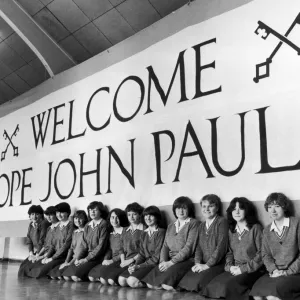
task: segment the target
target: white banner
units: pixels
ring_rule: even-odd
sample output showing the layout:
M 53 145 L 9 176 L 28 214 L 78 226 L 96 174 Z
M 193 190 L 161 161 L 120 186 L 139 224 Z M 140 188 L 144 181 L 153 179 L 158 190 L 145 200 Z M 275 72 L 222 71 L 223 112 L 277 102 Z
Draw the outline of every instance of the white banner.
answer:
M 299 99 L 300 45 L 300 2 L 295 0 L 257 0 L 225 14 L 188 28 L 140 53 L 90 77 L 46 96 L 35 103 L 0 119 L 0 206 L 0 220 L 14 220 L 27 219 L 27 209 L 32 204 L 41 204 L 44 208 L 62 201 L 68 201 L 72 207 L 85 209 L 90 201 L 99 200 L 108 206 L 124 208 L 127 204 L 136 201 L 144 205 L 171 205 L 177 196 L 188 195 L 196 202 L 206 193 L 217 193 L 226 203 L 236 196 L 246 196 L 253 200 L 263 200 L 270 192 L 283 191 L 293 199 L 299 199 L 300 157 L 300 103 Z

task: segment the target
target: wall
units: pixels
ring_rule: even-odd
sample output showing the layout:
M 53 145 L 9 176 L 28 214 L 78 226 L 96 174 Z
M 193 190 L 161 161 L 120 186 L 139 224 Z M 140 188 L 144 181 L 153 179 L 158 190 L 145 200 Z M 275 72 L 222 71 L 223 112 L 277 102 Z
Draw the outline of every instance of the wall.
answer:
M 195 1 L 169 16 L 158 23 L 153 25 L 131 38 L 117 45 L 108 51 L 97 56 L 84 63 L 49 80 L 34 90 L 27 93 L 21 97 L 1 108 L 2 115 L 9 113 L 20 107 L 33 103 L 41 98 L 90 76 L 140 52 L 152 45 L 191 25 L 196 24 L 252 1 L 211 1 Z M 25 213 L 24 217 L 18 221 L 12 221 L 0 222 L 0 235 L 3 237 L 10 237 L 10 239 L 0 240 L 0 247 L 5 258 L 20 259 L 26 257 L 26 251 L 23 238 L 26 234 L 28 221 L 25 221 Z M 254 197 L 251 194 L 251 183 L 244 182 L 248 185 L 244 195 L 253 200 L 258 210 L 260 219 L 265 226 L 268 222 L 268 217 L 263 208 L 263 200 L 266 196 L 266 193 L 256 193 Z M 278 173 L 269 175 L 270 181 L 273 180 L 273 187 L 276 187 L 276 182 L 283 187 L 281 178 L 288 182 L 288 175 L 282 175 Z M 297 191 L 297 187 L 293 187 L 293 201 L 297 215 L 300 210 Z M 172 220 L 170 201 L 163 206 L 163 201 L 160 206 L 162 210 L 166 212 L 167 220 Z M 224 180 L 221 185 L 215 184 L 216 193 L 229 185 Z M 230 197 L 226 197 L 223 210 L 227 208 Z M 243 188 L 238 181 L 235 185 L 241 192 Z M 259 99 L 255 99 L 259 108 L 263 106 Z M 245 97 L 245 101 L 250 103 L 252 99 L 247 99 L 246 95 L 239 95 Z M 263 179 L 260 183 L 263 189 L 264 182 Z M 283 190 L 288 194 L 290 189 Z M 198 205 L 197 215 L 200 216 Z M 292 173 L 293 177 L 295 179 L 296 173 Z M 294 180 L 289 184 L 294 185 Z M 274 176 L 278 176 L 274 181 Z M 253 186 L 253 189 L 257 188 L 257 186 Z

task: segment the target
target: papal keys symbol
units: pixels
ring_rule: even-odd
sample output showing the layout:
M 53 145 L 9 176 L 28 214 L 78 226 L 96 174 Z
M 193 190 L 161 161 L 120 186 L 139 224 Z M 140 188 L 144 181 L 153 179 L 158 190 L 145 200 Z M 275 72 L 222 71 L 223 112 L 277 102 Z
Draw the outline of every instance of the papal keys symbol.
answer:
M 275 48 L 271 54 L 266 60 L 265 62 L 256 65 L 256 75 L 253 80 L 258 84 L 259 80 L 270 76 L 270 65 L 272 62 L 274 57 L 283 44 L 285 44 L 289 46 L 296 51 L 299 56 L 300 54 L 300 48 L 292 42 L 287 38 L 290 33 L 294 28 L 297 24 L 300 24 L 300 12 L 284 35 L 282 35 L 264 23 L 260 21 L 258 21 L 258 26 L 255 32 L 257 35 L 261 34 L 261 39 L 262 37 L 265 41 L 267 39 L 270 34 L 274 35 L 279 41 L 278 45 Z M 265 68 L 265 73 L 260 73 L 260 69 L 263 69 L 261 68 Z
M 3 136 L 5 140 L 8 140 L 8 143 L 5 150 L 1 152 L 1 161 L 3 161 L 5 159 L 7 151 L 8 151 L 10 145 L 13 149 L 13 156 L 18 156 L 19 154 L 17 145 L 16 147 L 12 141 L 12 140 L 17 134 L 19 130 L 19 124 L 18 124 L 15 129 L 11 136 L 10 137 L 6 130 L 4 130 L 4 132 Z

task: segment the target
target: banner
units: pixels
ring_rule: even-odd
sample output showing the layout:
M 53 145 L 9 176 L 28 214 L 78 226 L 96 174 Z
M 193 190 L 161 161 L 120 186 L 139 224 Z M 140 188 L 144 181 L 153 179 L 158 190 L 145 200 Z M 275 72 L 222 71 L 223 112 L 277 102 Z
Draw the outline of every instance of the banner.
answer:
M 263 200 L 271 192 L 282 191 L 293 199 L 299 199 L 300 157 L 300 88 L 299 81 L 300 59 L 300 2 L 295 0 L 266 0 L 253 2 L 202 23 L 189 27 L 135 55 L 94 75 L 53 93 L 28 106 L 0 119 L 0 220 L 16 220 L 27 219 L 27 210 L 31 204 L 41 204 L 44 208 L 66 200 L 73 209 L 85 209 L 91 200 L 101 201 L 110 208 L 117 207 L 123 208 L 135 200 L 143 205 L 171 205 L 176 197 L 183 195 L 190 196 L 196 203 L 206 193 L 217 193 L 225 203 L 237 196 L 245 196 L 252 200 Z

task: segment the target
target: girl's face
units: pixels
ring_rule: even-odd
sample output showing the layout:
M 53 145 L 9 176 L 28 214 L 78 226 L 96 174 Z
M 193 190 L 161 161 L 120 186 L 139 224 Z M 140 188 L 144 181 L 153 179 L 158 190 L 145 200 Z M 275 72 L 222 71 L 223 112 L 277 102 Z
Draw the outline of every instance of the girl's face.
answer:
M 77 220 L 78 224 L 78 228 L 84 228 L 85 224 L 85 219 L 82 217 L 78 217 Z
M 127 213 L 127 217 L 130 224 L 133 224 L 138 225 L 140 222 L 140 215 L 136 212 L 130 211 L 128 212 Z
M 66 212 L 56 212 L 56 216 L 58 220 L 64 222 L 68 220 L 69 216 L 70 215 Z
M 74 224 L 78 229 L 79 227 L 79 222 L 77 221 L 79 221 L 78 217 L 74 217 Z
M 269 205 L 268 206 L 268 212 L 272 220 L 273 219 L 275 221 L 279 221 L 284 219 L 285 216 L 283 208 L 275 202 L 274 202 Z
M 183 206 L 175 209 L 175 213 L 178 219 L 180 220 L 184 220 L 188 218 L 188 208 L 185 206 Z
M 233 219 L 237 222 L 241 222 L 245 220 L 245 210 L 241 208 L 240 207 L 240 206 L 239 202 L 237 202 L 235 207 L 233 211 L 232 210 L 232 215 Z
M 50 222 L 52 224 L 59 222 L 58 221 L 57 217 L 55 216 L 57 215 L 51 214 L 49 215 L 45 215 L 48 222 Z
M 42 219 L 42 215 L 38 213 L 31 213 L 30 216 L 30 220 L 35 223 L 39 223 Z
M 201 205 L 202 215 L 203 215 L 205 219 L 213 219 L 216 215 L 218 211 L 218 210 L 215 204 L 211 203 L 207 200 L 203 200 L 201 203 Z
M 112 212 L 110 217 L 110 221 L 111 225 L 115 228 L 119 228 L 120 226 L 120 221 L 118 217 L 115 212 Z
M 145 222 L 147 226 L 156 226 L 157 224 L 157 220 L 155 216 L 153 215 L 145 215 L 144 218 Z
M 98 207 L 94 207 L 96 208 L 90 208 L 89 211 L 90 218 L 93 220 L 99 220 L 101 217 L 101 213 Z

